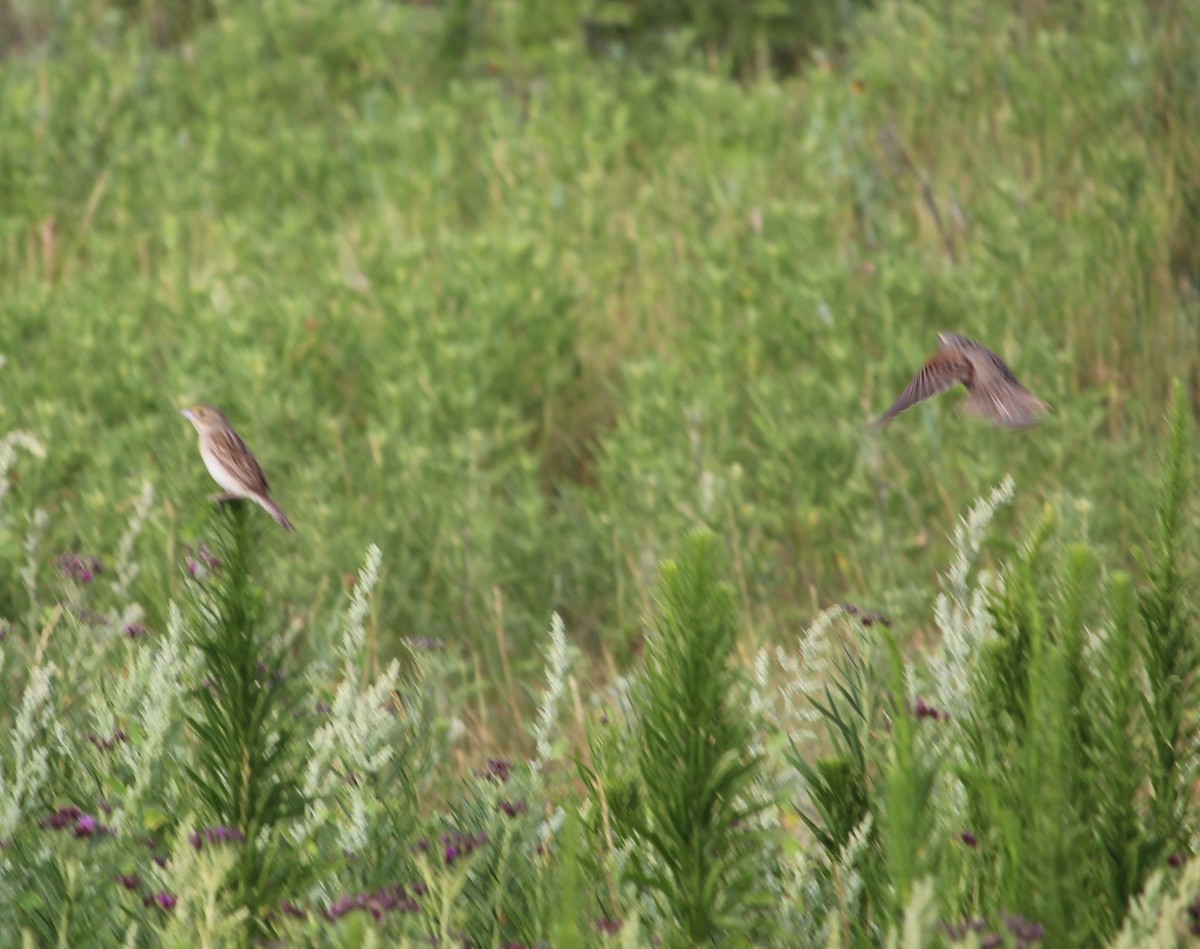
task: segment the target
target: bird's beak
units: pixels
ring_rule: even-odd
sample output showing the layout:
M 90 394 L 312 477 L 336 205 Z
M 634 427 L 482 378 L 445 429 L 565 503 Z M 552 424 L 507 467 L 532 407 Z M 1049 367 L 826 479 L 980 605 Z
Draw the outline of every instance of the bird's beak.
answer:
M 179 414 L 189 421 L 194 422 L 195 420 L 194 414 L 191 409 L 186 408 L 181 410 Z

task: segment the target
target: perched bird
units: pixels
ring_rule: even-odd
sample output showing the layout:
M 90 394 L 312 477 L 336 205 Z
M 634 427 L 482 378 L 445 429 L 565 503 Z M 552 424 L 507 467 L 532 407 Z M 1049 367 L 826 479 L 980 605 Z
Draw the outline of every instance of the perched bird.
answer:
M 241 437 L 235 432 L 224 413 L 214 406 L 197 405 L 180 411 L 181 415 L 190 421 L 198 432 L 200 453 L 206 467 L 213 479 L 224 489 L 223 493 L 213 496 L 213 500 L 220 502 L 235 498 L 249 499 L 259 504 L 286 530 L 293 531 L 294 526 L 270 496 L 268 482 L 260 465 Z
M 1020 428 L 1035 425 L 1048 407 L 1021 384 L 1001 358 L 980 343 L 952 332 L 940 332 L 938 336 L 940 348 L 925 364 L 896 401 L 880 419 L 877 424 L 882 427 L 916 404 L 962 383 L 969 393 L 965 409 L 1006 427 Z

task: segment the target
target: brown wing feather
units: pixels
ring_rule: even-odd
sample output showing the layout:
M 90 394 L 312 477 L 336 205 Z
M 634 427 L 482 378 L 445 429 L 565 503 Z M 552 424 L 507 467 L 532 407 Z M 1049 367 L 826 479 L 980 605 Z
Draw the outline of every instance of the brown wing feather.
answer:
M 1011 383 L 1004 379 L 996 377 L 989 381 L 978 383 L 971 388 L 971 394 L 964 405 L 966 409 L 1003 426 L 1015 428 L 1023 428 L 1036 424 L 1047 408 L 1046 403 L 1039 399 L 1018 383 Z
M 1003 426 L 1019 428 L 1035 425 L 1047 408 L 1046 404 L 1023 386 L 999 356 L 986 347 L 973 340 L 957 337 L 953 343 L 970 362 L 974 371 L 966 386 L 971 394 L 965 405 L 966 409 Z
M 996 353 L 977 341 L 969 338 L 947 333 L 949 347 L 958 351 L 974 365 L 977 376 L 995 373 L 1008 382 L 1023 388 L 1009 367 Z
M 231 429 L 213 431 L 209 444 L 211 451 L 240 482 L 250 491 L 264 495 L 269 494 L 269 487 L 265 474 L 251 451 L 241 438 Z
M 902 413 L 920 402 L 946 391 L 958 383 L 969 384 L 972 372 L 971 362 L 960 353 L 952 349 L 943 349 L 930 358 L 880 420 L 879 424 L 886 424 Z

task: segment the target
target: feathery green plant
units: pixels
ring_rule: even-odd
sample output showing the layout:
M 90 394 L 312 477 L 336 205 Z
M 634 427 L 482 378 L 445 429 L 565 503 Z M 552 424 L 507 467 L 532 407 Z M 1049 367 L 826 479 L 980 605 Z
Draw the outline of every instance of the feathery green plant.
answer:
M 974 921 L 1015 941 L 1000 914 L 1035 914 L 1057 944 L 1173 945 L 1196 884 L 1196 862 L 1176 868 L 1194 837 L 1197 662 L 1190 418 L 1180 385 L 1167 440 L 1155 420 L 1167 378 L 1194 378 L 1200 354 L 1197 4 L 839 3 L 864 12 L 853 30 L 823 30 L 825 54 L 782 82 L 765 76 L 776 42 L 802 44 L 811 32 L 767 33 L 835 3 L 644 0 L 468 2 L 0 3 L 0 349 L 5 350 L 0 426 L 38 434 L 0 439 L 0 810 L 0 943 L 152 946 L 229 938 L 278 903 L 236 908 L 245 853 L 193 849 L 191 822 L 218 818 L 190 776 L 214 776 L 197 723 L 208 726 L 191 637 L 212 631 L 174 611 L 179 510 L 141 490 L 195 454 L 166 405 L 184 395 L 217 399 L 258 431 L 277 487 L 306 511 L 312 545 L 257 564 L 252 578 L 303 622 L 305 672 L 272 698 L 315 769 L 282 767 L 303 788 L 305 812 L 276 825 L 314 877 L 277 888 L 302 905 L 296 945 L 414 944 L 427 933 L 613 944 L 594 921 L 625 919 L 624 944 L 683 938 L 669 894 L 634 882 L 638 866 L 681 889 L 640 826 L 662 833 L 672 809 L 651 795 L 641 724 L 621 680 L 602 696 L 609 722 L 590 727 L 586 790 L 557 771 L 575 736 L 550 720 L 575 696 L 571 679 L 543 693 L 535 762 L 503 787 L 463 776 L 491 744 L 525 748 L 534 702 L 521 691 L 550 604 L 620 672 L 652 599 L 657 562 L 699 518 L 723 530 L 747 641 L 780 640 L 821 602 L 865 591 L 907 630 L 926 623 L 927 586 L 962 498 L 1012 470 L 1023 486 L 1010 515 L 1004 485 L 973 510 L 1001 536 L 1044 495 L 1055 503 L 994 584 L 974 569 L 979 545 L 964 539 L 933 613 L 944 651 L 928 663 L 914 645 L 900 677 L 884 637 L 856 628 L 838 665 L 795 660 L 832 717 L 813 741 L 806 720 L 764 729 L 748 709 L 747 760 L 789 789 L 809 763 L 805 817 L 781 869 L 769 831 L 747 862 L 771 898 L 757 941 L 818 946 L 949 941 L 934 925 Z M 947 402 L 924 405 L 882 437 L 863 436 L 860 421 L 896 395 L 939 329 L 963 320 L 1057 408 L 1041 430 L 1021 435 L 960 423 Z M 394 554 L 373 603 L 380 668 L 359 647 L 322 666 L 326 590 L 360 555 L 366 530 Z M 383 912 L 363 895 L 413 880 L 414 843 L 423 831 L 471 824 L 491 841 L 443 874 L 449 910 Z M 636 70 L 622 48 L 581 56 L 597 14 L 642 34 L 686 27 Z M 463 724 L 454 666 L 466 659 L 509 692 L 507 704 L 478 688 L 479 727 Z M 60 550 L 113 551 L 99 583 L 54 571 Z M 1136 475 L 1167 444 L 1155 537 L 1145 537 L 1155 499 Z M 1077 538 L 1056 493 L 1094 501 L 1090 530 Z M 278 650 L 264 606 L 255 646 Z M 788 823 L 769 808 L 745 823 L 758 830 Z M 510 794 L 527 798 L 527 815 L 495 811 Z M 794 737 L 796 763 L 771 757 Z M 1119 556 L 1144 541 L 1139 569 Z
M 283 670 L 282 650 L 271 634 L 262 594 L 254 579 L 257 521 L 253 521 L 249 501 L 224 504 L 212 517 L 214 550 L 205 557 L 203 580 L 195 586 L 194 644 L 202 656 L 203 681 L 191 700 L 187 721 L 198 742 L 195 763 L 186 768 L 209 821 L 241 832 L 245 842 L 231 876 L 235 905 L 248 911 L 245 941 L 267 929 L 263 913 L 296 891 L 304 882 L 308 867 L 284 830 L 304 812 L 294 723 L 292 690 Z
M 656 627 L 648 639 L 646 668 L 632 695 L 641 737 L 636 763 L 642 791 L 642 805 L 622 831 L 647 849 L 635 862 L 630 879 L 659 898 L 676 925 L 673 944 L 749 944 L 766 933 L 765 895 L 758 865 L 765 839 L 752 820 L 762 804 L 751 801 L 749 793 L 761 760 L 749 750 L 753 725 L 741 711 L 746 682 L 733 664 L 736 632 L 733 588 L 720 577 L 716 538 L 709 532 L 695 532 L 687 540 L 680 558 L 662 566 Z
M 1191 379 L 1200 355 L 1191 212 L 1198 140 L 1189 46 L 1198 17 L 1192 4 L 1109 5 L 1091 15 L 992 0 L 874 5 L 844 37 L 846 49 L 783 81 L 730 82 L 722 59 L 699 61 L 680 43 L 643 70 L 586 54 L 570 28 L 528 58 L 520 36 L 528 3 L 221 3 L 176 46 L 155 42 L 164 3 L 15 4 L 47 27 L 5 58 L 0 163 L 9 213 L 0 224 L 3 427 L 35 431 L 48 456 L 2 484 L 25 511 L 51 510 L 41 549 L 114 548 L 142 479 L 196 468 L 193 446 L 165 405 L 185 395 L 215 399 L 251 431 L 277 432 L 263 461 L 286 502 L 303 503 L 317 544 L 263 563 L 264 583 L 302 607 L 358 556 L 368 533 L 390 552 L 389 594 L 378 603 L 380 629 L 470 639 L 473 655 L 498 660 L 497 629 L 513 647 L 514 681 L 538 661 L 531 648 L 548 606 L 568 603 L 578 640 L 623 656 L 651 599 L 655 564 L 697 516 L 721 528 L 731 551 L 743 630 L 777 635 L 804 622 L 816 601 L 866 589 L 910 626 L 922 615 L 924 583 L 948 553 L 942 529 L 973 489 L 1011 469 L 1028 489 L 1115 500 L 1095 507 L 1096 541 L 1128 549 L 1150 507 L 1126 482 L 1154 453 L 1154 405 L 1168 373 Z M 946 325 L 988 342 L 1057 410 L 1042 432 L 994 439 L 932 402 L 881 437 L 863 438 L 860 422 L 890 400 Z M 136 590 L 157 629 L 179 587 L 168 557 L 144 556 Z M 0 616 L 21 617 L 21 546 L 0 537 Z M 464 62 L 441 63 L 436 38 L 468 6 L 478 28 Z M 149 524 L 143 550 L 169 550 L 179 511 L 166 503 Z
M 988 520 L 1013 494 L 1010 480 L 977 505 L 954 536 L 958 552 L 935 611 L 944 643 L 928 661 L 901 658 L 890 630 L 854 628 L 826 685 L 801 688 L 825 724 L 825 745 L 814 745 L 811 736 L 793 742 L 789 762 L 805 779 L 807 800 L 800 813 L 823 850 L 806 886 L 829 917 L 823 932 L 844 945 L 876 945 L 884 936 L 920 940 L 918 921 L 938 914 L 951 926 L 973 919 L 961 932 L 1007 932 L 1019 941 L 1038 933 L 1057 946 L 1101 946 L 1119 933 L 1138 895 L 1169 854 L 1187 851 L 1183 802 L 1192 798 L 1195 770 L 1190 766 L 1194 720 L 1182 712 L 1196 681 L 1193 619 L 1185 592 L 1194 541 L 1186 512 L 1193 495 L 1190 473 L 1190 415 L 1177 391 L 1159 494 L 1159 519 L 1140 597 L 1126 572 L 1105 573 L 1096 550 L 1086 543 L 1061 543 L 1058 512 L 1048 506 L 995 583 L 985 570 L 970 578 Z M 818 621 L 803 650 L 820 662 L 831 625 Z M 859 825 L 875 828 L 869 847 L 858 847 Z M 918 890 L 922 880 L 938 881 L 933 891 Z M 851 610 L 830 612 L 848 622 Z M 889 696 L 875 707 L 871 695 Z
M 913 704 L 916 697 L 909 695 L 907 671 L 894 635 L 885 629 L 884 634 L 888 664 L 887 682 L 891 698 L 888 722 L 888 738 L 879 794 L 879 842 L 882 852 L 882 869 L 889 883 L 887 921 L 892 927 L 900 925 L 918 882 L 936 869 L 932 858 L 935 823 L 931 810 L 932 791 L 935 777 L 935 760 L 923 747 L 918 731 L 934 723 L 924 721 L 923 704 Z
M 810 696 L 813 708 L 827 729 L 823 737 L 833 751 L 811 763 L 793 735 L 788 759 L 806 782 L 806 792 L 816 812 L 816 821 L 801 809 L 800 816 L 829 856 L 835 860 L 867 815 L 870 792 L 868 777 L 871 749 L 870 736 L 877 713 L 878 689 L 872 688 L 869 659 L 859 654 L 857 647 L 864 643 L 843 644 L 831 671 L 830 680 L 819 685 L 819 693 Z M 841 613 L 840 609 L 827 612 L 826 617 L 812 624 L 806 635 L 809 656 L 815 654 L 816 639 L 824 637 L 835 617 Z
M 402 791 L 403 806 L 412 809 L 417 795 L 403 778 L 403 762 L 394 771 L 391 766 L 400 746 L 400 728 L 392 697 L 400 678 L 400 663 L 394 659 L 371 685 L 363 682 L 366 665 L 366 620 L 371 596 L 378 581 L 382 557 L 378 547 L 371 545 L 356 581 L 343 621 L 337 649 L 341 661 L 340 678 L 326 717 L 310 737 L 301 790 L 307 812 L 291 833 L 302 844 L 316 828 L 331 825 L 337 829 L 336 839 L 322 842 L 342 853 L 361 854 L 373 843 L 367 836 L 371 813 L 383 805 L 380 800 Z M 400 778 L 387 793 L 381 793 L 376 784 L 381 773 Z
M 796 693 L 795 700 L 803 703 L 803 715 L 821 728 L 790 735 L 786 759 L 800 777 L 804 800 L 795 802 L 796 812 L 820 846 L 809 863 L 809 875 L 805 883 L 810 901 L 809 914 L 821 920 L 812 930 L 848 946 L 869 945 L 890 912 L 891 899 L 885 888 L 879 858 L 879 792 L 874 758 L 881 750 L 872 736 L 883 721 L 887 681 L 879 650 L 861 627 L 851 624 L 849 611 L 837 606 L 821 613 L 804 633 L 798 662 L 780 651 L 781 664 L 794 678 L 785 688 Z M 848 630 L 849 635 L 839 642 L 838 630 Z
M 1091 724 L 1092 743 L 1088 746 L 1088 773 L 1094 810 L 1091 818 L 1095 835 L 1104 844 L 1099 884 L 1102 895 L 1095 903 L 1105 931 L 1114 932 L 1119 928 L 1135 897 L 1144 889 L 1149 871 L 1161 855 L 1162 847 L 1148 832 L 1141 802 L 1148 766 L 1145 744 L 1139 732 L 1142 709 L 1142 692 L 1137 660 L 1140 641 L 1136 624 L 1136 594 L 1132 578 L 1124 570 L 1113 573 L 1108 586 L 1108 625 L 1098 645 L 1094 665 L 1094 684 L 1084 708 Z
M 1145 709 L 1150 735 L 1151 768 L 1150 781 L 1153 791 L 1152 828 L 1165 853 L 1186 849 L 1193 824 L 1187 817 L 1187 808 L 1193 801 L 1197 774 L 1200 725 L 1194 713 L 1200 693 L 1200 634 L 1194 605 L 1185 596 L 1189 588 L 1181 561 L 1186 556 L 1195 556 L 1195 546 L 1188 547 L 1188 508 L 1193 492 L 1191 434 L 1194 424 L 1188 394 L 1181 383 L 1175 383 L 1162 486 L 1157 505 L 1156 534 L 1143 558 L 1147 582 L 1138 597 L 1138 609 L 1146 630 L 1141 642 L 1141 657 L 1148 681 Z

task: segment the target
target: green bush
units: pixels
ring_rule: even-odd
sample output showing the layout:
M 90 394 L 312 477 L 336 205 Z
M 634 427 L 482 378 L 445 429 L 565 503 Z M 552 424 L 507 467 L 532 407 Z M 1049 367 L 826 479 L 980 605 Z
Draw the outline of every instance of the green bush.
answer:
M 1195 720 L 1194 490 L 1188 437 L 1200 344 L 1195 265 L 1198 150 L 1194 4 L 888 3 L 859 7 L 769 5 L 376 3 L 28 4 L 0 6 L 6 58 L 0 81 L 0 658 L 0 943 L 234 945 L 256 932 L 300 946 L 447 942 L 608 945 L 714 937 L 793 945 L 911 945 L 1037 932 L 1062 945 L 1167 945 L 1191 925 Z M 177 407 L 197 400 L 222 404 L 260 460 L 299 533 L 287 536 L 249 509 L 256 554 L 240 590 L 195 589 L 199 544 L 219 550 L 203 496 L 212 489 Z M 945 327 L 991 345 L 1054 410 L 1040 429 L 1013 434 L 958 417 L 953 393 L 922 405 L 880 434 L 866 426 L 911 378 Z M 654 767 L 661 757 L 693 788 L 724 775 L 698 813 Z M 205 703 L 205 663 L 239 684 L 239 703 Z M 625 18 L 602 55 L 587 55 L 581 23 Z M 263 848 L 190 836 L 225 823 Z M 699 674 L 686 660 L 696 641 L 711 646 Z M 826 26 L 775 29 L 810 11 Z M 721 749 L 686 746 L 706 725 Z M 721 537 L 697 560 L 696 529 Z M 1001 485 L 953 528 L 985 484 Z M 1162 452 L 1163 488 L 1147 487 Z

